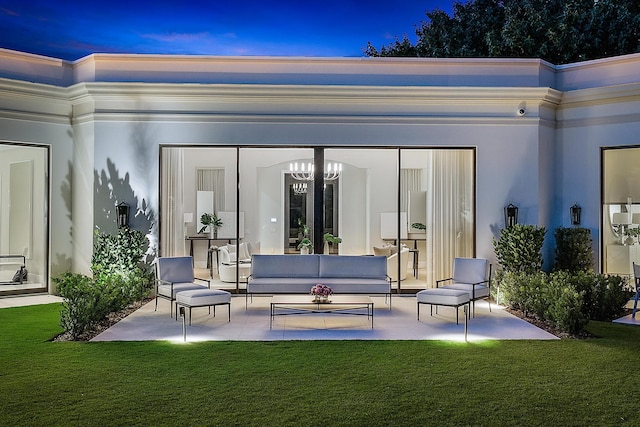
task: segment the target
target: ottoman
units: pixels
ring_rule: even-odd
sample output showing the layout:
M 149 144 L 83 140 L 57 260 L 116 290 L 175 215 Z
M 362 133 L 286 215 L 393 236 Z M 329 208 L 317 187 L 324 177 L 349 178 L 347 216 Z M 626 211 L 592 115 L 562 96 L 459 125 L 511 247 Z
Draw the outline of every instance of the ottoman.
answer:
M 178 313 L 178 306 L 181 306 L 189 308 L 189 325 L 191 325 L 191 309 L 195 307 L 209 307 L 209 314 L 211 311 L 211 307 L 214 306 L 214 318 L 215 316 L 215 307 L 218 305 L 228 305 L 229 319 L 230 322 L 230 311 L 231 293 L 217 289 L 199 289 L 197 290 L 190 290 L 182 291 L 176 294 L 176 320 Z
M 418 321 L 420 314 L 420 304 L 429 304 L 431 307 L 431 316 L 433 313 L 433 306 L 446 306 L 456 307 L 456 324 L 458 324 L 458 307 L 466 305 L 465 318 L 465 325 L 466 323 L 470 300 L 468 291 L 442 288 L 432 288 L 420 291 L 416 295 Z

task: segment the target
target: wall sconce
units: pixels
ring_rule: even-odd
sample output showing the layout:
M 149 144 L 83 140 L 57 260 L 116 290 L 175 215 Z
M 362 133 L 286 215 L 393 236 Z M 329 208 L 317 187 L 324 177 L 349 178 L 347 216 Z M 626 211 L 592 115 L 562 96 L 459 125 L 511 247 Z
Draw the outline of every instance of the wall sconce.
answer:
M 574 205 L 570 207 L 570 212 L 571 224 L 574 225 L 580 225 L 581 221 L 581 208 L 579 205 L 575 204 Z
M 508 228 L 518 223 L 518 207 L 514 205 L 511 203 L 504 208 L 505 226 Z
M 117 224 L 118 228 L 122 228 L 129 227 L 129 212 L 130 208 L 128 204 L 122 202 L 117 205 Z

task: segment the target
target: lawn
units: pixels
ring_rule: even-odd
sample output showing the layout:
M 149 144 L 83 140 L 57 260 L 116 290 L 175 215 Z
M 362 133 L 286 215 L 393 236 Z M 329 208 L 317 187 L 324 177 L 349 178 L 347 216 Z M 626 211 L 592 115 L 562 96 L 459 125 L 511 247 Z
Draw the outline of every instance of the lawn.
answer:
M 583 340 L 538 341 L 495 341 L 475 343 L 420 341 L 316 341 L 272 342 L 206 342 L 182 344 L 163 342 L 107 342 L 93 343 L 49 342 L 61 330 L 58 325 L 60 304 L 0 309 L 0 426 L 36 426 L 227 425 L 258 426 L 315 425 L 372 426 L 461 425 L 588 426 L 640 425 L 640 412 L 636 404 L 640 388 L 635 377 L 640 353 L 640 327 L 593 322 L 587 328 L 599 338 Z

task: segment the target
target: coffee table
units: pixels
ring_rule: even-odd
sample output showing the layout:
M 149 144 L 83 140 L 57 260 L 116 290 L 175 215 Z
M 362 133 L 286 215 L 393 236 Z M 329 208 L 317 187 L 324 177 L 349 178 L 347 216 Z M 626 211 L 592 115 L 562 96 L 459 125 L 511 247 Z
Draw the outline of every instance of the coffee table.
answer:
M 313 302 L 313 295 L 277 295 L 272 298 L 270 305 L 270 330 L 275 316 L 296 315 L 319 313 L 326 314 L 347 315 L 366 316 L 371 322 L 371 327 L 373 330 L 374 304 L 369 296 L 349 295 L 332 295 L 329 302 Z

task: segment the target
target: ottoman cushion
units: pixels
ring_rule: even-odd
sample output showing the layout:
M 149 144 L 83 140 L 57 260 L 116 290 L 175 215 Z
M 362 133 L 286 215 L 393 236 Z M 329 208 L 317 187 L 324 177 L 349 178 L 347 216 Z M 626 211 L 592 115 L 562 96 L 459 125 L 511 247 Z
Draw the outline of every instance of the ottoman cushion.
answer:
M 467 291 L 450 289 L 436 288 L 433 288 L 420 291 L 416 295 L 417 302 L 422 303 L 436 305 L 457 306 L 470 302 L 469 294 Z
M 176 297 L 176 303 L 192 307 L 205 306 L 211 306 L 213 305 L 230 303 L 231 299 L 231 294 L 226 291 L 215 289 L 200 289 L 196 290 L 188 290 L 179 292 Z

